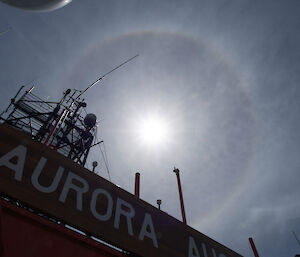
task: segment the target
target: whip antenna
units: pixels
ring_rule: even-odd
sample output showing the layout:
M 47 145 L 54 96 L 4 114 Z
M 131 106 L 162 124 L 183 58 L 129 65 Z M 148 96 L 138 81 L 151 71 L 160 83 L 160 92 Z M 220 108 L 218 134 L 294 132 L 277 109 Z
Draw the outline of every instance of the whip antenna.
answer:
M 133 60 L 135 58 L 139 56 L 139 54 L 136 55 L 130 58 L 125 61 L 108 72 L 103 75 L 95 81 L 79 94 L 76 98 L 77 99 L 81 96 L 88 90 L 94 86 L 98 83 L 105 77 L 111 73 L 118 69 L 122 66 Z

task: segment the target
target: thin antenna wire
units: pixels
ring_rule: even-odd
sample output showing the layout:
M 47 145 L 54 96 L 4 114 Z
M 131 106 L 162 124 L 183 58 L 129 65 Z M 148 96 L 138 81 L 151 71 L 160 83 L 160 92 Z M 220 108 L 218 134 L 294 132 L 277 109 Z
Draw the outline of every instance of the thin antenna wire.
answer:
M 293 230 L 292 232 L 295 238 L 299 245 L 300 245 L 300 242 L 295 232 Z
M 95 140 L 96 144 L 99 145 L 100 153 L 101 151 L 102 158 L 104 162 L 105 167 L 108 174 L 109 180 L 111 183 L 111 178 L 109 168 L 108 161 L 107 157 L 106 150 L 105 146 L 104 141 L 99 141 L 97 136 L 98 132 L 98 127 L 96 127 Z M 104 147 L 104 154 L 101 147 L 101 142 L 103 143 Z
M 75 100 L 79 98 L 82 95 L 88 90 L 94 86 L 98 83 L 105 77 L 111 73 L 118 69 L 122 66 L 129 62 L 135 58 L 139 56 L 139 54 L 136 55 L 130 58 L 125 61 L 108 72 L 103 75 L 94 82 L 81 92 L 80 93 L 76 98 Z
M 103 146 L 105 158 L 108 168 L 109 166 L 109 164 L 107 154 L 106 147 L 104 141 L 103 142 Z
M 109 170 L 108 163 L 106 157 L 106 153 L 104 154 L 102 150 L 101 146 L 99 143 L 99 148 L 103 159 L 104 161 L 105 166 L 108 174 L 109 180 L 111 183 L 111 178 Z

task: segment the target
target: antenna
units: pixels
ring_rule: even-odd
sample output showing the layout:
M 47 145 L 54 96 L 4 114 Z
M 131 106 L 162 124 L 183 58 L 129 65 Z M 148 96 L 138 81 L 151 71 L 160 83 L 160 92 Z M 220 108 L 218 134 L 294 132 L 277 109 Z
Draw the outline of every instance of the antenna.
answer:
M 44 143 L 46 146 L 48 143 L 48 142 L 55 131 L 59 123 L 64 123 L 69 114 L 72 107 L 79 98 L 88 90 L 94 86 L 98 83 L 105 77 L 111 73 L 118 69 L 122 66 L 129 62 L 135 58 L 139 56 L 139 54 L 136 55 L 128 59 L 111 70 L 103 75 L 85 89 L 83 90 L 74 90 L 73 94 L 72 94 L 67 102 L 68 103 L 71 98 L 72 100 L 72 102 L 71 102 L 69 107 L 68 108 L 66 107 L 56 121 L 55 125 L 54 126 L 48 136 Z M 73 97 L 78 91 L 79 93 L 74 100 Z M 58 133 L 60 130 L 60 128 L 58 128 Z M 67 92 L 70 93 L 70 92 L 71 91 Z
M 106 73 L 100 77 L 85 89 L 82 91 L 80 93 L 76 98 L 77 99 L 81 96 L 88 90 L 97 84 L 105 77 L 111 73 L 118 69 L 122 66 L 126 64 L 134 59 L 140 55 L 138 54 L 128 59 L 111 70 Z
M 136 55 L 128 59 L 114 68 L 103 75 L 86 88 L 87 89 L 81 90 L 75 90 L 67 102 L 69 102 L 70 99 L 72 99 L 72 101 L 70 104 L 69 108 L 66 107 L 59 118 L 58 122 L 60 122 L 60 120 L 63 124 L 65 121 L 65 120 L 69 114 L 70 110 L 74 104 L 84 93 L 97 84 L 105 77 L 111 73 L 118 69 L 122 66 L 129 62 L 135 58 L 139 56 L 139 54 Z M 78 91 L 79 93 L 74 100 L 73 97 Z M 43 144 L 47 144 L 48 141 L 46 139 L 46 143 Z M 54 129 L 52 132 L 56 129 L 56 125 Z M 52 135 L 51 133 L 50 137 Z
M 179 172 L 180 173 L 179 169 L 174 167 L 173 173 L 174 172 L 176 174 L 178 186 L 180 202 L 182 215 L 182 219 L 184 224 L 187 224 L 186 220 L 186 216 L 185 211 L 183 197 L 182 189 L 181 185 L 180 176 Z

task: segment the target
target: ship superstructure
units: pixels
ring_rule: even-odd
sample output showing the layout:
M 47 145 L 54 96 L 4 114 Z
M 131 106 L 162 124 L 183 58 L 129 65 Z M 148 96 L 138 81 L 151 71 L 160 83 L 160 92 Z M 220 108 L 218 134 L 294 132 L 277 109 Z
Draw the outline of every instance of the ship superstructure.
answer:
M 139 198 L 139 191 L 134 195 L 85 168 L 86 163 L 91 147 L 100 143 L 96 141 L 96 115 L 86 113 L 87 104 L 82 98 L 83 93 L 104 77 L 101 77 L 84 91 L 66 89 L 59 102 L 44 100 L 33 93 L 33 87 L 23 93 L 21 88 L 12 99 L 7 109 L 1 114 L 2 124 L 0 124 L 0 195 L 0 257 L 13 257 L 17 256 L 28 257 L 36 256 L 103 257 L 135 256 L 146 257 L 242 257 L 239 254 L 197 231 L 166 213 Z M 179 169 L 173 169 L 176 173 L 179 179 Z
M 5 123 L 22 130 L 30 135 L 32 139 L 50 147 L 84 167 L 91 147 L 94 142 L 96 130 L 96 115 L 90 113 L 86 113 L 87 104 L 84 100 L 78 97 L 81 91 L 68 89 L 64 92 L 62 98 L 57 102 L 44 100 L 33 93 L 34 86 L 28 90 L 18 99 L 16 99 L 23 87 L 21 87 L 16 96 L 12 98 L 9 106 L 6 111 L 7 112 L 12 109 L 6 119 L 2 118 Z

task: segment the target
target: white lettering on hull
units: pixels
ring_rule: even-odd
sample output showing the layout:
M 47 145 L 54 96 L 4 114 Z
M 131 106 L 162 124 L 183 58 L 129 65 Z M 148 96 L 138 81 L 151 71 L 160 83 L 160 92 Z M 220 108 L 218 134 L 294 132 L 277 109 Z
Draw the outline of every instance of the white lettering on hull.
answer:
M 43 157 L 42 157 L 33 172 L 31 179 L 31 181 L 34 187 L 38 190 L 44 193 L 50 193 L 54 192 L 57 188 L 63 174 L 64 170 L 64 168 L 60 166 L 59 167 L 51 185 L 47 187 L 40 184 L 38 180 L 45 165 L 47 161 L 47 159 Z
M 113 215 L 114 200 L 109 192 L 101 188 L 96 188 L 91 194 L 90 205 L 89 205 L 91 213 L 97 220 L 105 222 L 111 219 Z M 71 171 L 69 171 L 58 200 L 64 204 L 67 199 L 68 195 L 71 190 L 75 191 L 76 195 L 76 210 L 83 211 L 83 195 L 89 191 L 90 187 L 87 181 Z M 27 152 L 27 147 L 20 145 L 15 148 L 0 158 L 0 167 L 4 166 L 15 172 L 14 173 L 14 179 L 21 182 L 23 178 L 24 168 Z M 47 161 L 46 157 L 41 157 L 31 176 L 31 182 L 34 188 L 43 193 L 52 193 L 56 191 L 65 171 L 63 167 L 59 166 L 53 179 L 50 185 L 41 185 L 39 179 L 46 165 Z M 135 215 L 135 209 L 130 203 L 118 197 L 116 203 L 113 227 L 119 230 L 121 221 L 126 222 L 128 235 L 134 236 L 133 223 Z M 144 241 L 145 237 L 151 239 L 154 247 L 158 249 L 158 243 L 151 215 L 149 213 L 145 213 L 144 219 L 138 235 L 139 241 Z M 209 257 L 205 243 L 201 242 L 201 255 L 193 237 L 189 235 L 188 257 Z M 104 209 L 97 208 L 97 201 L 102 198 L 105 198 L 104 202 L 108 202 Z M 222 253 L 217 255 L 214 248 L 210 248 L 211 254 L 212 257 L 227 257 Z
M 101 221 L 108 221 L 112 217 L 114 201 L 110 193 L 101 188 L 96 188 L 92 194 L 90 204 L 90 211 L 95 218 Z M 77 210 L 82 211 L 83 207 L 83 195 L 89 191 L 89 185 L 87 181 L 74 173 L 69 171 L 58 200 L 64 204 L 67 199 L 68 195 L 71 190 L 75 191 L 76 195 L 76 206 Z M 14 179 L 18 181 L 22 181 L 27 151 L 27 147 L 20 145 L 15 148 L 0 158 L 0 167 L 5 166 L 14 172 Z M 34 188 L 43 193 L 52 193 L 56 191 L 64 173 L 65 169 L 61 166 L 59 166 L 52 182 L 50 185 L 41 185 L 39 179 L 46 166 L 47 160 L 45 157 L 41 157 L 31 176 L 31 182 Z M 121 219 L 124 216 L 127 226 L 128 235 L 134 236 L 133 225 L 133 221 L 135 214 L 135 209 L 131 204 L 120 198 L 117 198 L 116 205 L 116 209 L 114 217 L 114 228 L 119 230 Z M 138 237 L 142 242 L 146 236 L 151 239 L 155 248 L 158 248 L 158 243 L 152 219 L 150 214 L 146 212 Z M 97 200 L 101 197 L 105 197 L 107 201 L 106 209 L 101 212 L 97 208 Z
M 17 181 L 21 181 L 22 179 L 25 161 L 27 150 L 26 146 L 20 145 L 19 146 L 9 152 L 5 155 L 1 157 L 0 162 L 0 166 L 5 166 L 10 169 L 16 172 L 14 177 Z M 11 162 L 12 159 L 16 158 L 17 156 L 17 162 L 15 163 Z
M 194 238 L 190 236 L 189 239 L 189 244 L 188 257 L 200 257 L 199 251 L 195 242 Z M 204 243 L 201 243 L 203 253 L 204 254 L 200 256 L 208 257 L 208 254 L 206 246 Z M 212 257 L 225 257 L 227 256 L 221 253 L 217 256 L 217 255 L 214 248 L 211 248 Z
M 79 176 L 72 172 L 69 172 L 65 183 L 62 191 L 59 197 L 59 201 L 60 201 L 64 203 L 66 200 L 68 194 L 71 189 L 75 191 L 76 191 L 76 197 L 77 201 L 76 202 L 76 206 L 78 210 L 82 211 L 83 201 L 81 196 L 89 190 L 89 186 L 86 180 L 85 180 Z M 79 186 L 73 183 L 74 180 L 82 184 L 82 187 Z
M 119 229 L 120 224 L 120 220 L 121 216 L 124 216 L 126 219 L 128 230 L 128 234 L 132 236 L 133 236 L 132 220 L 135 215 L 135 211 L 132 205 L 125 201 L 119 198 L 117 198 L 116 209 L 114 223 L 114 227 L 117 229 Z
M 199 252 L 193 237 L 189 237 L 189 244 L 188 257 L 200 257 Z
M 153 242 L 154 247 L 158 248 L 158 246 L 156 234 L 154 228 L 152 219 L 150 214 L 149 213 L 145 213 L 145 215 L 141 230 L 140 229 L 139 240 L 144 240 L 145 235 L 146 236 L 150 238 Z
M 90 205 L 90 209 L 94 217 L 101 221 L 107 221 L 111 218 L 113 207 L 113 201 L 112 197 L 106 190 L 99 188 L 93 192 Z M 104 214 L 100 214 L 96 209 L 96 207 L 97 199 L 101 196 L 99 195 L 103 195 L 107 200 L 107 208 Z

